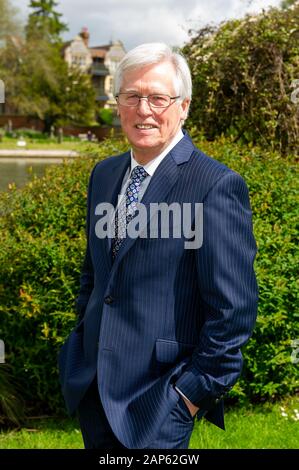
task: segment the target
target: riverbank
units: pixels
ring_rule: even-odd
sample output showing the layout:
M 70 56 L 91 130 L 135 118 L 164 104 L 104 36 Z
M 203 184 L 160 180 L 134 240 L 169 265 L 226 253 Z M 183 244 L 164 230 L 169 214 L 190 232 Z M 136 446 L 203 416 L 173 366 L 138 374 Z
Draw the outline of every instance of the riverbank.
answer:
M 0 154 L 17 155 L 21 152 L 36 151 L 40 153 L 51 151 L 59 152 L 63 151 L 67 152 L 84 152 L 98 147 L 99 143 L 80 140 L 64 140 L 60 143 L 54 140 L 44 139 L 46 140 L 26 140 L 26 146 L 20 146 L 17 144 L 18 140 L 5 138 L 0 143 Z
M 52 149 L 54 150 L 45 149 L 39 148 L 41 149 L 30 149 L 32 150 L 24 149 L 0 149 L 0 159 L 9 158 L 67 158 L 75 158 L 79 156 L 78 152 L 74 150 L 68 150 Z

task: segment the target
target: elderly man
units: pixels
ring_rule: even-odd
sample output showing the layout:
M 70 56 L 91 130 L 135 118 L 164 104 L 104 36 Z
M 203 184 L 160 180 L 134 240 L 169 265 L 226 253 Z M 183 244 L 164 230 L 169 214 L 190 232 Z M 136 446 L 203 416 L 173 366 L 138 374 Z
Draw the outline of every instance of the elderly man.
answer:
M 77 411 L 86 448 L 187 448 L 195 421 L 204 417 L 223 429 L 223 397 L 232 387 L 240 375 L 242 364 L 241 346 L 249 339 L 255 322 L 257 306 L 257 287 L 253 268 L 256 246 L 252 232 L 251 213 L 247 188 L 240 175 L 196 149 L 182 125 L 187 116 L 191 98 L 191 76 L 186 60 L 163 43 L 152 43 L 139 46 L 127 53 L 119 65 L 115 79 L 116 100 L 122 128 L 132 148 L 127 153 L 102 160 L 93 169 L 89 183 L 87 225 L 87 248 L 81 278 L 80 291 L 77 300 L 78 322 L 60 351 L 59 360 L 62 389 L 70 413 Z M 190 208 L 191 233 L 202 243 L 187 244 L 186 231 L 171 233 L 181 225 L 169 216 L 167 237 L 161 230 L 164 217 L 156 217 L 161 203 L 167 208 Z M 105 236 L 99 228 L 103 217 L 102 204 L 114 207 L 113 231 Z M 146 215 L 146 220 L 139 219 L 139 231 L 136 236 L 129 236 L 129 228 L 141 212 Z M 153 231 L 148 230 L 154 219 L 156 223 Z

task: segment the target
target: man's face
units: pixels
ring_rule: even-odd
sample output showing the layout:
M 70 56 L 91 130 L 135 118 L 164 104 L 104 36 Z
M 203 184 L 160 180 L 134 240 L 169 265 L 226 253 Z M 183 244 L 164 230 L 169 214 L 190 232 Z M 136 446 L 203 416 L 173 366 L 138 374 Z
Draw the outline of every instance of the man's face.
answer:
M 169 145 L 181 126 L 181 119 L 185 119 L 188 111 L 189 100 L 184 100 L 184 102 L 173 100 L 168 108 L 151 108 L 147 100 L 141 99 L 136 107 L 129 107 L 118 104 L 118 112 L 120 117 L 122 128 L 132 146 L 134 152 L 134 156 L 140 163 L 145 164 L 157 156 Z M 130 70 L 125 73 L 122 82 L 120 92 L 134 92 L 141 96 L 146 96 L 150 94 L 166 94 L 172 97 L 177 95 L 174 85 L 175 73 L 174 66 L 169 62 L 160 62 L 162 63 L 145 66 L 134 70 Z M 147 126 L 147 128 L 142 128 L 142 126 Z

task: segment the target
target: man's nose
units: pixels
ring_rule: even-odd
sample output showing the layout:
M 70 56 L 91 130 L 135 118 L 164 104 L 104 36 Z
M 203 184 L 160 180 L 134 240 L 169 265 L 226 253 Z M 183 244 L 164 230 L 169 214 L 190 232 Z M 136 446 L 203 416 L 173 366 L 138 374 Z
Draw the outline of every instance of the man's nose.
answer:
M 139 102 L 137 108 L 137 112 L 140 114 L 144 115 L 152 114 L 152 111 L 149 103 L 147 98 L 140 97 Z

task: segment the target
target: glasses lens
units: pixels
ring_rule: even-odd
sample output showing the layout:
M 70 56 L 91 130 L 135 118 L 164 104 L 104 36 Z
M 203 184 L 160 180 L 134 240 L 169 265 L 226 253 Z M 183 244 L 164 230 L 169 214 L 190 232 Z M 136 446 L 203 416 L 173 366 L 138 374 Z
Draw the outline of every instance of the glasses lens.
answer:
M 137 94 L 129 93 L 123 93 L 118 95 L 118 100 L 121 105 L 128 106 L 137 106 L 139 102 L 139 97 Z
M 160 108 L 168 107 L 169 106 L 171 102 L 171 98 L 167 95 L 159 94 L 152 94 L 147 97 L 150 106 Z M 120 93 L 118 96 L 118 103 L 124 106 L 137 106 L 139 103 L 140 98 L 147 98 L 145 97 L 140 97 L 138 94 L 134 93 Z
M 148 98 L 149 103 L 154 107 L 168 107 L 170 104 L 171 100 L 169 96 L 167 95 L 160 95 L 152 94 L 154 95 L 149 95 Z

